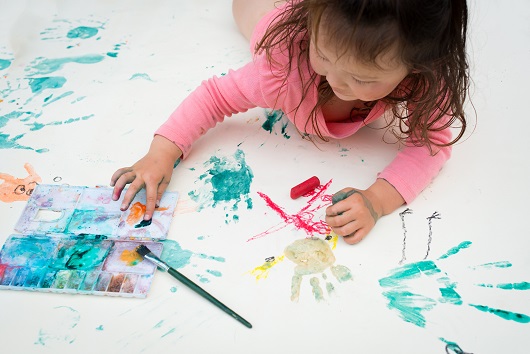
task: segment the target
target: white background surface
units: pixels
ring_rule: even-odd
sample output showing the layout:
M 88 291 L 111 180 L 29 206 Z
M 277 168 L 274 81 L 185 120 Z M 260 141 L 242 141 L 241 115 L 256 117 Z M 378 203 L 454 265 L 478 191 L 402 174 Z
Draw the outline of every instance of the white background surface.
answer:
M 281 222 L 277 214 L 268 208 L 256 192 L 264 192 L 289 213 L 297 213 L 308 199 L 290 200 L 289 189 L 314 174 L 324 183 L 333 180 L 329 194 L 347 186 L 366 188 L 396 153 L 396 146 L 381 143 L 381 131 L 366 129 L 346 140 L 319 144 L 319 148 L 301 139 L 291 125 L 286 128 L 291 138 L 284 138 L 277 123 L 272 134 L 261 128 L 265 111 L 259 108 L 234 116 L 199 140 L 188 159 L 177 166 L 169 189 L 182 193 L 169 236 L 187 250 L 226 258 L 225 263 L 196 257 L 181 271 L 193 279 L 198 273 L 210 281 L 198 283 L 250 321 L 255 328 L 247 329 L 169 277 L 158 273 L 147 300 L 0 290 L 0 353 L 141 353 L 170 352 L 199 353 L 445 353 L 445 344 L 440 338 L 457 343 L 465 351 L 475 353 L 528 353 L 530 325 L 510 321 L 468 306 L 474 304 L 530 315 L 530 292 L 480 287 L 475 285 L 530 281 L 528 222 L 530 190 L 528 186 L 529 157 L 527 94 L 530 56 L 530 6 L 527 1 L 471 1 L 469 52 L 473 76 L 472 99 L 477 115 L 469 105 L 470 128 L 465 140 L 454 147 L 453 156 L 435 181 L 409 207 L 415 212 L 407 217 L 407 262 L 421 262 L 426 251 L 428 231 L 426 218 L 438 211 L 443 219 L 433 221 L 430 259 L 434 260 L 463 241 L 472 241 L 471 247 L 436 264 L 456 283 L 463 305 L 438 303 L 431 311 L 425 311 L 425 329 L 404 321 L 389 307 L 377 280 L 386 276 L 401 260 L 403 233 L 399 211 L 384 218 L 361 244 L 351 247 L 340 241 L 334 251 L 338 264 L 348 266 L 355 280 L 335 284 L 336 294 L 318 303 L 313 296 L 307 279 L 303 281 L 299 303 L 289 300 L 294 264 L 286 260 L 273 268 L 267 278 L 258 281 L 247 272 L 262 264 L 266 257 L 281 255 L 286 246 L 307 234 L 290 226 L 251 243 L 247 239 Z M 0 72 L 0 117 L 25 104 L 24 110 L 43 113 L 31 122 L 50 123 L 91 115 L 85 120 L 33 130 L 21 119 L 12 119 L 0 130 L 0 134 L 23 135 L 17 143 L 47 152 L 12 148 L 0 149 L 0 172 L 24 179 L 24 163 L 30 163 L 45 183 L 65 183 L 73 185 L 106 185 L 115 169 L 131 164 L 146 153 L 153 133 L 185 96 L 204 79 L 241 66 L 250 59 L 248 45 L 233 24 L 230 1 L 4 1 L 0 2 L 0 58 L 13 59 L 11 67 Z M 252 210 L 241 203 L 235 212 L 229 204 L 197 210 L 187 193 L 201 189 L 200 175 L 208 171 L 204 164 L 211 156 L 232 156 L 238 148 L 244 151 L 246 161 L 255 175 L 251 186 Z M 106 58 L 97 64 L 68 64 L 54 74 L 69 79 L 60 92 L 74 91 L 69 96 L 45 106 L 46 92 L 33 96 L 27 86 L 31 62 L 39 57 L 58 58 L 99 53 Z M 0 243 L 13 232 L 25 202 L 0 202 Z M 65 37 L 69 29 L 79 26 L 101 26 L 98 39 L 72 40 Z M 513 267 L 473 269 L 476 265 L 508 260 Z M 130 79 L 136 73 L 147 73 L 152 80 Z M 222 272 L 222 277 L 209 276 L 207 268 Z M 419 284 L 419 291 L 428 291 L 431 284 Z M 239 222 L 230 221 L 226 214 L 239 216 Z M 116 51 L 116 58 L 105 55 Z

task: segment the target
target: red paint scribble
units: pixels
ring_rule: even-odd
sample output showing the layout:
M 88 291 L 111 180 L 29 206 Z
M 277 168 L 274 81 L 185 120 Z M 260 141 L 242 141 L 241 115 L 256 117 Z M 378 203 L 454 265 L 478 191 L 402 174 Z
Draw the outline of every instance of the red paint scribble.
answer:
M 324 185 L 319 185 L 315 190 L 305 195 L 312 197 L 303 208 L 297 213 L 292 215 L 285 212 L 283 208 L 274 203 L 268 196 L 261 192 L 257 194 L 265 201 L 267 205 L 279 215 L 284 221 L 270 228 L 265 231 L 254 236 L 247 240 L 247 242 L 260 238 L 280 230 L 284 228 L 288 225 L 292 225 L 298 229 L 306 232 L 308 236 L 312 236 L 316 234 L 325 235 L 329 234 L 331 230 L 330 226 L 322 220 L 318 220 L 314 221 L 315 212 L 328 205 L 331 203 L 331 195 L 325 193 L 332 182 L 332 179 Z

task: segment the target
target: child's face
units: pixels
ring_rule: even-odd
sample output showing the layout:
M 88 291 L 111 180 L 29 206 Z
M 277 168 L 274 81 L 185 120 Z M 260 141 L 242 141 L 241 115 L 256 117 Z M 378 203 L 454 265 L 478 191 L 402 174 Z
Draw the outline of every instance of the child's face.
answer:
M 352 101 L 356 100 L 367 101 L 374 101 L 385 97 L 391 93 L 397 86 L 409 73 L 409 69 L 403 64 L 390 60 L 391 56 L 385 55 L 379 60 L 377 66 L 363 63 L 355 59 L 355 57 L 347 54 L 339 57 L 336 52 L 335 47 L 332 45 L 324 37 L 318 39 L 318 48 L 315 44 L 314 40 L 311 40 L 310 49 L 310 62 L 313 69 L 319 75 L 325 76 L 335 95 L 340 99 L 346 101 Z

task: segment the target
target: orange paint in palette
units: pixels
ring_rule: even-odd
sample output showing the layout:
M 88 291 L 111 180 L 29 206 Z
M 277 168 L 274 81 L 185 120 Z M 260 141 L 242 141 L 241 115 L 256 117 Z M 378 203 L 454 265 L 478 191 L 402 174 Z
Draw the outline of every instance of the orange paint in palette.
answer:
M 35 190 L 15 228 L 23 234 L 14 234 L 9 237 L 0 252 L 0 289 L 44 291 L 50 292 L 135 297 L 145 297 L 149 290 L 156 267 L 150 262 L 146 262 L 135 252 L 135 248 L 143 244 L 150 248 L 155 254 L 160 255 L 164 244 L 152 240 L 165 239 L 178 197 L 178 193 L 167 193 L 161 201 L 162 209 L 154 214 L 152 223 L 139 228 L 135 225 L 131 227 L 126 221 L 130 217 L 131 211 L 120 212 L 119 208 L 121 201 L 111 201 L 112 191 L 108 188 L 95 188 L 64 186 L 39 185 Z M 146 194 L 137 196 L 136 203 L 143 205 L 141 198 Z

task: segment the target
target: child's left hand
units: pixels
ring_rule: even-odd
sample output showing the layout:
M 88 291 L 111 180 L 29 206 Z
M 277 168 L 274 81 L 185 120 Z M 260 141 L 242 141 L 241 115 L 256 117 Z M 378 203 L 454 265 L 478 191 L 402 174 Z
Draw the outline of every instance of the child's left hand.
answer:
M 351 188 L 346 188 L 336 193 L 351 194 L 348 197 L 330 206 L 326 210 L 326 216 L 325 220 L 337 235 L 342 236 L 347 244 L 354 244 L 360 242 L 372 229 L 375 225 L 377 221 L 382 214 L 381 208 L 379 205 L 377 196 L 368 190 L 359 190 Z

